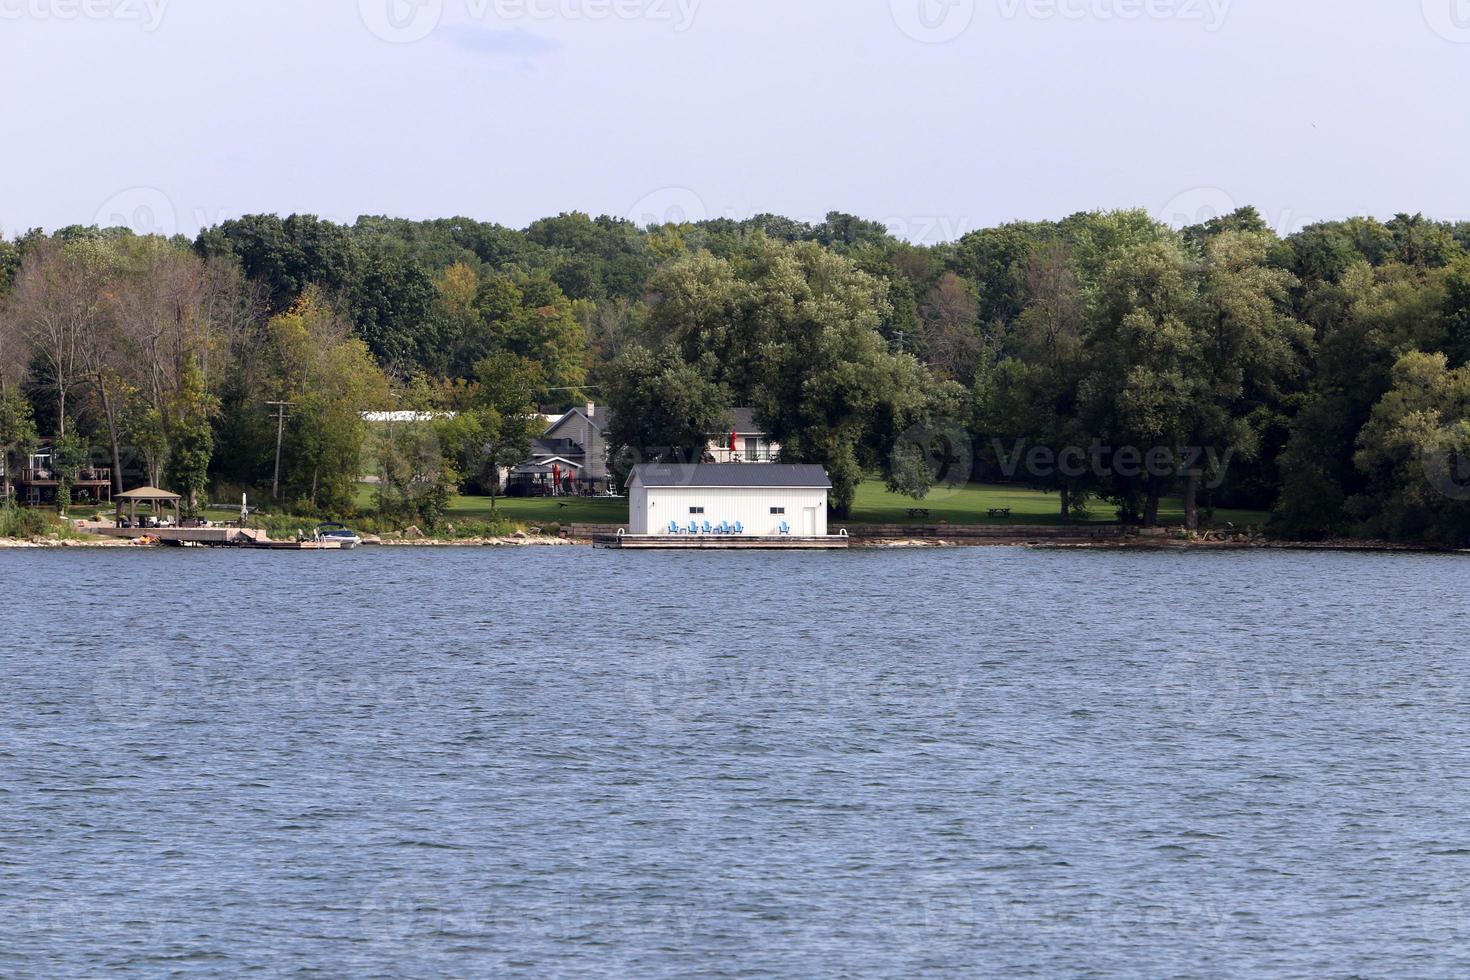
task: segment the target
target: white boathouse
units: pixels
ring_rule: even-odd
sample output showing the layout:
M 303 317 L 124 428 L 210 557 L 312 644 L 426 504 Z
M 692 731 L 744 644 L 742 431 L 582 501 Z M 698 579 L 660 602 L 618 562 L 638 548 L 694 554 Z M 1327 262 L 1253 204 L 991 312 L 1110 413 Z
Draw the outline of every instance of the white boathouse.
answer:
M 629 532 L 634 536 L 698 535 L 724 528 L 726 534 L 737 536 L 814 538 L 828 536 L 828 494 L 833 485 L 821 465 L 732 464 L 645 464 L 635 467 L 627 484 L 630 508 Z

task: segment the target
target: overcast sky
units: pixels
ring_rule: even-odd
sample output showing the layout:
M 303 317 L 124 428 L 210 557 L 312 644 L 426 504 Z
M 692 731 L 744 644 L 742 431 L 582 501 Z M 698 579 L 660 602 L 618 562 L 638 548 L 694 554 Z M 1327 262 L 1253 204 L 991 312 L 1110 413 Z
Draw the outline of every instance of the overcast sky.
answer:
M 420 218 L 461 214 L 521 228 L 535 218 L 572 209 L 652 220 L 775 212 L 811 220 L 838 209 L 888 222 L 902 236 L 931 243 L 1014 218 L 1056 218 L 1081 209 L 1141 206 L 1176 224 L 1250 202 L 1284 233 L 1324 218 L 1421 210 L 1435 217 L 1470 218 L 1470 0 L 0 0 L 0 77 L 5 93 L 0 178 L 0 226 L 8 235 L 29 227 L 98 222 L 185 233 L 243 212 L 304 212 L 349 221 L 366 212 Z

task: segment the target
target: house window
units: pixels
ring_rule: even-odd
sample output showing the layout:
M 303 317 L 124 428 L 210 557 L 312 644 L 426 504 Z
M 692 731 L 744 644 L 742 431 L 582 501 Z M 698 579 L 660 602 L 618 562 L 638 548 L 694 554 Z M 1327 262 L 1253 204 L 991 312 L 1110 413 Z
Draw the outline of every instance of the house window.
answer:
M 782 516 L 786 514 L 786 509 L 783 507 L 773 507 L 770 511 L 771 515 L 776 516 Z
M 706 511 L 704 507 L 690 507 L 690 515 L 704 515 Z

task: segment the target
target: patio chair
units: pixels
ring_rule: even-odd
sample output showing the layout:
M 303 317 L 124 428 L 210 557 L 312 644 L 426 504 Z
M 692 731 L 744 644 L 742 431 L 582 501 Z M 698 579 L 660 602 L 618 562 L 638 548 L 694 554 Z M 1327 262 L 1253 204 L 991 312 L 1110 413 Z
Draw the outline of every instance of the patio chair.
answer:
M 742 523 L 738 521 L 734 525 L 733 530 L 733 534 L 738 535 L 744 535 L 745 531 Z
M 715 533 L 711 525 L 708 521 L 704 521 L 702 528 L 702 533 L 708 535 Z
M 668 526 L 668 530 L 671 535 L 677 536 L 681 533 L 681 529 L 675 522 L 671 521 Z
M 779 533 L 782 535 L 790 535 L 791 531 L 790 527 L 786 521 L 782 521 L 779 526 Z
M 696 523 L 691 521 L 687 533 L 691 535 L 697 535 L 699 532 L 698 527 Z

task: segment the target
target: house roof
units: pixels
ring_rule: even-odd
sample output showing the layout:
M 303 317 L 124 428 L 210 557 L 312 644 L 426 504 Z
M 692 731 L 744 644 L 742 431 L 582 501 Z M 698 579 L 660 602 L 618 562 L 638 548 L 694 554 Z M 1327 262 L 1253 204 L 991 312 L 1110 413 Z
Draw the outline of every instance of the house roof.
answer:
M 766 431 L 755 421 L 755 411 L 750 408 L 733 408 L 731 412 L 735 432 L 739 434 L 763 435 Z
M 579 408 L 573 409 L 550 424 L 545 432 L 545 436 L 550 436 L 561 427 L 575 418 L 585 419 L 597 432 L 605 432 L 613 417 L 613 409 L 603 405 L 596 405 L 593 417 L 589 417 L 584 409 Z
M 676 464 L 643 464 L 635 467 L 630 477 L 630 483 L 635 479 L 645 487 L 777 488 L 832 489 L 832 484 L 823 467 L 816 464 Z

